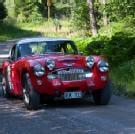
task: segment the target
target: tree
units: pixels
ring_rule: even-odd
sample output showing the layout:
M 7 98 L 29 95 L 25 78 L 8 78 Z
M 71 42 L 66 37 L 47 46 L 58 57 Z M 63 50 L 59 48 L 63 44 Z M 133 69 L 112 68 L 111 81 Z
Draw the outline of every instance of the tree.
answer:
M 133 0 L 127 0 L 129 1 L 125 0 L 126 1 L 121 0 L 111 1 L 111 0 L 107 2 L 105 8 L 106 11 L 109 18 L 111 22 L 115 22 L 120 21 L 128 17 L 131 17 L 132 19 L 135 18 L 135 1 Z
M 106 0 L 100 0 L 101 3 L 104 9 L 103 10 L 103 22 L 104 26 L 107 26 L 108 24 L 108 20 L 107 15 L 105 9 L 106 4 Z
M 52 3 L 51 0 L 47 0 L 48 13 L 48 21 L 50 19 L 51 15 L 51 8 L 50 8 Z
M 86 34 L 90 33 L 91 27 L 90 23 L 89 10 L 88 3 L 87 5 L 86 1 L 81 2 L 77 1 L 76 0 L 75 6 L 73 8 L 73 14 L 72 21 L 72 25 L 75 29 L 79 31 L 83 30 L 85 33 Z
M 46 7 L 47 7 L 47 13 L 48 21 L 50 19 L 51 15 L 51 10 L 52 0 L 41 0 L 42 5 Z
M 47 6 L 47 0 L 41 0 L 41 3 L 45 6 Z
M 5 17 L 6 19 L 7 13 L 7 11 L 3 3 L 4 2 L 0 2 L 0 21 L 2 22 Z
M 90 20 L 91 24 L 90 22 L 91 26 L 92 35 L 94 36 L 97 35 L 98 30 L 97 25 L 96 16 L 95 15 L 94 4 L 94 0 L 87 0 L 89 7 L 89 12 Z

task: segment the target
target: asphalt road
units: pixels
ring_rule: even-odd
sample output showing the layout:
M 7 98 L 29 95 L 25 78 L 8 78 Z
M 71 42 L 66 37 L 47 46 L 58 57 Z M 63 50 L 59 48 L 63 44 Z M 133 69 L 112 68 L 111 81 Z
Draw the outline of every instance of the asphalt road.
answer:
M 61 101 L 55 101 L 53 104 L 43 105 L 41 107 L 38 111 L 27 111 L 22 101 L 18 99 L 14 99 L 8 100 L 2 97 L 2 93 L 0 91 L 0 134 L 135 134 L 135 100 L 126 99 L 121 97 L 113 96 L 111 102 L 108 106 L 98 106 L 94 105 L 92 101 L 84 100 L 74 102 L 68 101 L 65 102 Z
M 46 105 L 42 105 L 38 111 L 27 111 L 22 101 L 18 99 L 12 99 L 8 100 L 2 97 L 1 88 L 0 86 L 0 134 L 135 134 L 135 100 L 132 100 L 121 97 L 113 96 L 111 101 L 108 106 L 95 106 L 92 101 L 84 100 L 74 102 L 68 101 L 65 102 L 61 101 L 56 101 L 52 104 Z M 7 53 L 9 49 L 15 42 L 9 42 L 5 43 L 0 43 L 0 54 Z

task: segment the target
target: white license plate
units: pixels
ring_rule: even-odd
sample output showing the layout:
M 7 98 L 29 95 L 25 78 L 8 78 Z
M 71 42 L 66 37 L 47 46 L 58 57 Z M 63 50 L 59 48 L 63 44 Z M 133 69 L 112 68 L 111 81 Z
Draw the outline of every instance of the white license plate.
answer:
M 64 99 L 73 99 L 82 98 L 82 92 L 65 92 L 64 95 Z

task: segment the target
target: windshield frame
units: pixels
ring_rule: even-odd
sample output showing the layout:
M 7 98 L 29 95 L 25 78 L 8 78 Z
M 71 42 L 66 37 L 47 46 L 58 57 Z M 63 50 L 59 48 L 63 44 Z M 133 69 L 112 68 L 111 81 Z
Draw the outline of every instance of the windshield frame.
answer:
M 17 57 L 19 58 L 28 56 L 37 55 L 51 54 L 56 54 L 54 53 L 58 54 L 62 54 L 62 53 L 67 55 L 68 54 L 72 54 L 77 55 L 78 54 L 78 50 L 77 47 L 74 42 L 70 40 L 64 41 L 59 40 L 57 41 L 47 41 L 35 42 L 37 41 L 33 42 L 28 42 L 21 44 L 17 44 L 17 51 L 18 49 L 17 53 Z M 31 43 L 32 44 L 37 43 L 35 44 L 46 43 L 48 42 L 54 42 L 61 43 L 64 47 L 64 43 L 67 43 L 65 45 L 69 43 L 70 44 L 72 49 L 73 49 L 73 53 L 58 52 L 46 52 L 42 54 L 35 54 L 37 53 L 29 55 L 21 56 L 20 46 L 23 45 L 30 44 Z

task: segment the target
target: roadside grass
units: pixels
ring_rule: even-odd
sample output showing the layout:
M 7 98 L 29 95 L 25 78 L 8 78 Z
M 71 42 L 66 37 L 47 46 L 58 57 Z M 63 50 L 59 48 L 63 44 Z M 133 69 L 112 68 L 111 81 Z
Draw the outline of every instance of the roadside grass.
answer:
M 54 37 L 58 37 L 75 38 L 80 36 L 79 31 L 74 31 L 71 26 L 70 19 L 63 20 L 59 20 L 60 25 L 61 23 L 61 28 L 56 31 L 56 29 L 55 20 L 51 19 L 49 21 L 45 21 L 38 23 L 18 23 L 13 21 L 13 22 L 9 20 L 9 22 L 7 21 L 9 23 L 0 23 L 0 41 L 4 41 L 8 40 L 13 39 L 24 37 L 37 36 Z
M 111 78 L 114 85 L 114 93 L 118 95 L 122 95 L 127 96 L 131 98 L 135 98 L 135 59 L 130 61 L 129 61 L 120 65 L 117 67 L 112 68 L 111 73 Z
M 74 31 L 71 26 L 70 19 L 64 20 L 59 20 L 59 22 L 61 26 L 61 28 L 56 31 L 56 29 L 55 20 L 51 19 L 49 21 L 45 21 L 41 23 L 33 24 L 35 23 L 31 24 L 33 23 L 19 23 L 17 24 L 19 28 L 20 27 L 24 30 L 29 30 L 37 32 L 39 32 L 43 35 L 41 36 L 50 37 L 64 37 L 69 38 L 76 37 L 78 36 L 78 32 Z
M 5 23 L 0 23 L 0 41 L 4 41 L 8 40 L 13 39 L 24 37 L 34 36 L 38 36 L 41 35 L 40 32 L 36 32 L 31 30 L 21 29 L 21 28 L 14 25 L 9 24 Z

